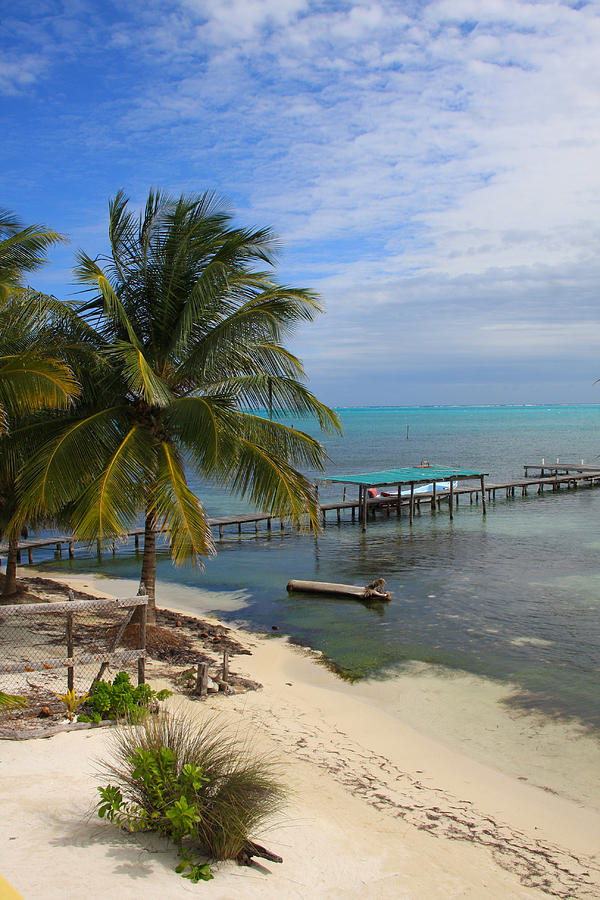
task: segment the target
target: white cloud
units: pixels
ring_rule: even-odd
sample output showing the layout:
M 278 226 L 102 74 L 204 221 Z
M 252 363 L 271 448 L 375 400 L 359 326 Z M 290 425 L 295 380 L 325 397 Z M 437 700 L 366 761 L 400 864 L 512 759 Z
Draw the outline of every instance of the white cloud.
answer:
M 12 56 L 6 53 L 0 53 L 0 94 L 15 95 L 23 92 L 36 82 L 45 68 L 45 61 L 37 55 L 31 54 L 24 54 Z
M 317 328 L 301 337 L 313 364 L 324 371 L 331 354 L 350 367 L 357 354 L 389 369 L 399 364 L 388 344 L 421 365 L 423 345 L 446 359 L 554 355 L 574 354 L 593 328 L 600 213 L 600 13 L 597 4 L 572 5 L 554 0 L 453 0 L 407 4 L 391 0 L 221 0 L 150 1 L 142 11 L 134 0 L 125 0 L 119 20 L 100 19 L 85 2 L 70 15 L 48 2 L 37 25 L 13 24 L 24 49 L 2 73 L 10 91 L 36 88 L 63 52 L 70 59 L 104 45 L 123 62 L 122 85 L 79 124 L 78 137 L 100 155 L 118 147 L 131 156 L 133 177 L 166 173 L 168 186 L 201 188 L 216 183 L 235 198 L 244 221 L 273 224 L 286 247 L 286 277 L 321 289 L 330 312 Z M 431 330 L 415 311 L 424 306 L 444 327 Z M 415 334 L 415 347 L 406 347 L 406 334 Z M 96 23 L 92 38 L 86 17 Z

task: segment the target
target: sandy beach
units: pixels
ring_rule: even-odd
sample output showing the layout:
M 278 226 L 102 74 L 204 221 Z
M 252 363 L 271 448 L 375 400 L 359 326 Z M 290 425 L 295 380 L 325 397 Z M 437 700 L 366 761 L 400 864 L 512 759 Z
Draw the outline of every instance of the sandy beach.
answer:
M 92 883 L 97 897 L 178 897 L 200 892 L 217 900 L 238 897 L 449 898 L 600 897 L 600 863 L 597 845 L 600 817 L 594 803 L 578 795 L 577 784 L 566 784 L 564 794 L 506 771 L 433 736 L 417 724 L 415 682 L 408 685 L 410 715 L 403 717 L 372 684 L 349 686 L 316 661 L 315 656 L 278 638 L 256 636 L 235 628 L 235 636 L 253 654 L 235 657 L 231 668 L 265 686 L 261 690 L 229 697 L 215 696 L 199 702 L 176 696 L 169 702 L 199 717 L 216 714 L 267 752 L 276 752 L 292 792 L 287 810 L 259 839 L 284 858 L 284 863 L 242 868 L 230 863 L 215 865 L 215 879 L 208 884 L 192 885 L 172 873 L 176 858 L 172 848 L 147 836 L 126 836 L 94 817 L 97 761 L 109 752 L 111 728 L 65 733 L 46 739 L 0 743 L 0 793 L 4 813 L 0 826 L 3 849 L 0 871 L 26 899 L 86 896 Z M 82 575 L 68 581 L 91 592 L 112 593 L 119 584 Z M 184 597 L 178 611 L 190 613 Z

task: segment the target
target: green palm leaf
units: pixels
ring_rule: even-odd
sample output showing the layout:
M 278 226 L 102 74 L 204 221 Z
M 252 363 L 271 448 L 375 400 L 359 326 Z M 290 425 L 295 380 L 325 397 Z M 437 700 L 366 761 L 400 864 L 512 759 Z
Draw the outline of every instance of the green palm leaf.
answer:
M 70 514 L 74 533 L 81 539 L 89 541 L 124 535 L 138 523 L 140 509 L 144 506 L 147 482 L 153 477 L 155 469 L 155 457 L 151 438 L 147 431 L 138 425 L 133 425 L 124 435 L 109 461 L 103 460 L 103 469 L 74 503 Z
M 32 271 L 44 264 L 47 250 L 52 246 L 65 240 L 60 234 L 39 224 L 26 227 L 13 213 L 0 209 L 0 301 L 4 301 L 12 291 L 22 285 L 24 274 Z
M 58 360 L 43 358 L 32 352 L 16 355 L 0 356 L 0 404 L 4 409 L 9 408 L 17 414 L 33 412 L 44 407 L 65 408 L 71 399 L 79 395 L 79 387 L 70 368 Z
M 129 427 L 126 411 L 121 407 L 111 407 L 72 421 L 55 423 L 56 435 L 50 430 L 49 439 L 32 457 L 24 469 L 20 480 L 21 502 L 21 512 L 24 518 L 54 514 L 73 503 L 88 487 L 90 483 L 107 469 L 122 443 L 124 435 L 128 433 Z M 127 503 L 127 498 L 123 497 L 120 502 Z
M 126 383 L 133 395 L 140 397 L 151 406 L 168 406 L 173 397 L 172 393 L 161 377 L 154 370 L 146 359 L 142 350 L 138 347 L 124 341 L 116 341 L 107 352 L 120 364 L 120 368 Z
M 210 528 L 202 506 L 195 495 L 187 485 L 181 461 L 173 446 L 163 441 L 158 449 L 156 475 L 153 488 L 152 508 L 158 527 L 169 532 L 172 559 L 178 565 L 189 563 L 193 565 L 200 563 L 203 556 L 214 554 L 215 550 Z

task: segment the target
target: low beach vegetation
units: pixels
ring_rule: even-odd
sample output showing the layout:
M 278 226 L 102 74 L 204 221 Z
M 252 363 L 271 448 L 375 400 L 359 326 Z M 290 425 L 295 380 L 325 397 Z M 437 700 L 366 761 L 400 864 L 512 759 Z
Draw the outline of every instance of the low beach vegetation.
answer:
M 103 765 L 102 770 L 111 781 L 99 788 L 98 815 L 129 831 L 155 831 L 174 842 L 181 861 L 175 870 L 193 881 L 211 878 L 208 860 L 234 859 L 247 864 L 253 856 L 261 856 L 272 861 L 282 861 L 279 857 L 257 844 L 251 837 L 272 815 L 281 810 L 285 799 L 285 792 L 273 760 L 255 753 L 213 720 L 207 720 L 200 725 L 189 716 L 163 710 L 158 716 L 146 718 L 138 727 L 119 730 L 110 762 Z
M 122 720 L 135 723 L 141 721 L 153 708 L 157 709 L 158 703 L 171 696 L 171 692 L 165 689 L 156 692 L 147 684 L 132 685 L 129 674 L 125 672 L 118 672 L 112 682 L 101 680 L 95 683 L 89 694 L 77 702 L 77 707 L 85 700 L 86 710 L 78 716 L 78 721 L 99 723 L 103 720 L 112 719 Z
M 62 702 L 66 710 L 67 716 L 71 723 L 79 707 L 88 699 L 88 693 L 77 697 L 74 688 L 69 688 L 65 694 L 57 694 L 58 697 Z

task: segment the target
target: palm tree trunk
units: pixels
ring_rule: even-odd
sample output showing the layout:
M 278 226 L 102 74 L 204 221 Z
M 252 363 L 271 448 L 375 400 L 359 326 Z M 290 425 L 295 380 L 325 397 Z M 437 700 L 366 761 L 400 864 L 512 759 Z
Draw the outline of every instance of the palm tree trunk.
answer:
M 147 621 L 150 624 L 156 624 L 156 607 L 155 600 L 156 578 L 156 534 L 154 517 L 152 513 L 148 513 L 145 520 L 145 525 L 144 546 L 140 584 L 144 585 L 145 592 L 148 596 Z
M 13 596 L 17 590 L 16 579 L 18 547 L 18 537 L 10 537 L 9 542 L 6 569 L 3 591 L 3 597 Z

